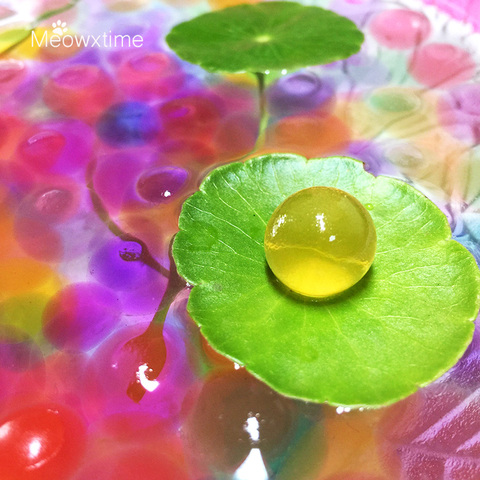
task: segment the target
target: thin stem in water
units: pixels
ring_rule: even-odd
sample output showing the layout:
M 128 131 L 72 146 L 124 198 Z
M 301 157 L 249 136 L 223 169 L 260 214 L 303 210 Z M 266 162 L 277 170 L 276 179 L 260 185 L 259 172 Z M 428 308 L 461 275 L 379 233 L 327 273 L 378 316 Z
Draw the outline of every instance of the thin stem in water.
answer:
M 267 107 L 267 103 L 265 91 L 265 86 L 266 74 L 258 72 L 255 75 L 257 79 L 258 85 L 259 107 L 259 128 L 257 140 L 254 147 L 254 151 L 258 150 L 264 143 L 265 139 L 265 133 L 268 123 L 269 117 Z

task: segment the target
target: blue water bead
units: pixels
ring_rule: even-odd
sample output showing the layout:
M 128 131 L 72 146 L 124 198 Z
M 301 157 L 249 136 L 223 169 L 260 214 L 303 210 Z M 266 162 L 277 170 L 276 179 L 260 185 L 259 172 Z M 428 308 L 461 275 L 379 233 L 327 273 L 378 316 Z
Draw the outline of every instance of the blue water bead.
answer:
M 101 139 L 114 146 L 134 146 L 143 145 L 153 140 L 157 135 L 160 129 L 160 123 L 156 111 L 147 104 L 140 102 L 124 102 L 115 105 L 108 109 L 100 119 L 97 125 L 97 132 Z

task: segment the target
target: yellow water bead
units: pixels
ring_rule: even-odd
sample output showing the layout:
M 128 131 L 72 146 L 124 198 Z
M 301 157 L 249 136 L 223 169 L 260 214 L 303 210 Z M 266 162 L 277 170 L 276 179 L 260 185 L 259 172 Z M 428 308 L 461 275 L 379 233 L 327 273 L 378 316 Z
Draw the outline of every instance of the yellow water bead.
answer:
M 268 265 L 276 277 L 288 288 L 301 295 L 319 298 L 328 297 L 342 292 L 354 285 L 367 273 L 373 261 L 376 248 L 376 235 L 374 223 L 368 211 L 355 197 L 339 189 L 328 187 L 312 187 L 297 192 L 286 199 L 274 212 L 267 225 L 264 241 L 265 252 Z

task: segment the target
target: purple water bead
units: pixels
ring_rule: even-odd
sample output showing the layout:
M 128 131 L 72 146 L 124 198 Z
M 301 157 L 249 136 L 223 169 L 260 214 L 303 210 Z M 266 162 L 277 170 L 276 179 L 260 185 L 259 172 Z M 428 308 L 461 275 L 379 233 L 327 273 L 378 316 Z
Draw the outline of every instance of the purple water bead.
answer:
M 350 144 L 347 151 L 347 155 L 359 160 L 363 161 L 365 170 L 374 175 L 392 173 L 394 170 L 390 164 L 386 162 L 382 151 L 375 143 L 367 141 L 355 141 Z
M 104 245 L 94 254 L 90 262 L 89 267 L 91 273 L 96 280 L 108 287 L 118 290 L 127 290 L 138 287 L 146 277 L 150 269 L 144 263 L 140 261 L 142 250 L 141 245 L 136 242 L 130 241 L 125 241 L 115 238 Z
M 317 75 L 312 72 L 305 71 L 296 73 L 280 78 L 268 91 L 267 96 L 269 109 L 272 115 L 279 116 L 285 116 L 292 115 L 317 108 L 327 109 L 334 97 L 334 85 L 331 79 L 325 78 L 320 79 Z
M 82 350 L 88 350 L 96 345 L 112 331 L 120 319 L 121 311 L 118 300 L 112 291 L 95 283 L 76 283 L 66 287 L 55 295 L 46 306 L 43 316 L 43 328 L 44 334 L 49 341 L 59 349 Z
M 144 173 L 138 180 L 136 186 L 136 190 L 140 197 L 149 202 L 159 204 L 168 202 L 175 198 L 183 189 L 186 186 L 189 175 L 187 171 L 178 167 L 158 167 Z

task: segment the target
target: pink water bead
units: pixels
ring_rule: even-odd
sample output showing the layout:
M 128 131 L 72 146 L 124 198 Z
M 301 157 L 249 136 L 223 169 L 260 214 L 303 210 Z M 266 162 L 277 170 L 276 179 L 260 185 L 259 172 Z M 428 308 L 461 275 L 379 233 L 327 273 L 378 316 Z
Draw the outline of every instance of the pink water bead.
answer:
M 476 68 L 475 63 L 468 51 L 464 49 L 450 44 L 442 43 L 431 43 L 421 47 L 412 55 L 409 65 L 409 71 L 413 78 L 420 83 L 429 87 L 443 87 L 461 83 L 469 80 L 473 77 Z
M 420 12 L 402 9 L 392 9 L 383 11 L 376 14 L 370 24 L 370 30 L 375 39 L 382 45 L 388 48 L 395 49 L 407 49 L 412 48 L 424 41 L 430 35 L 431 27 L 428 18 Z

